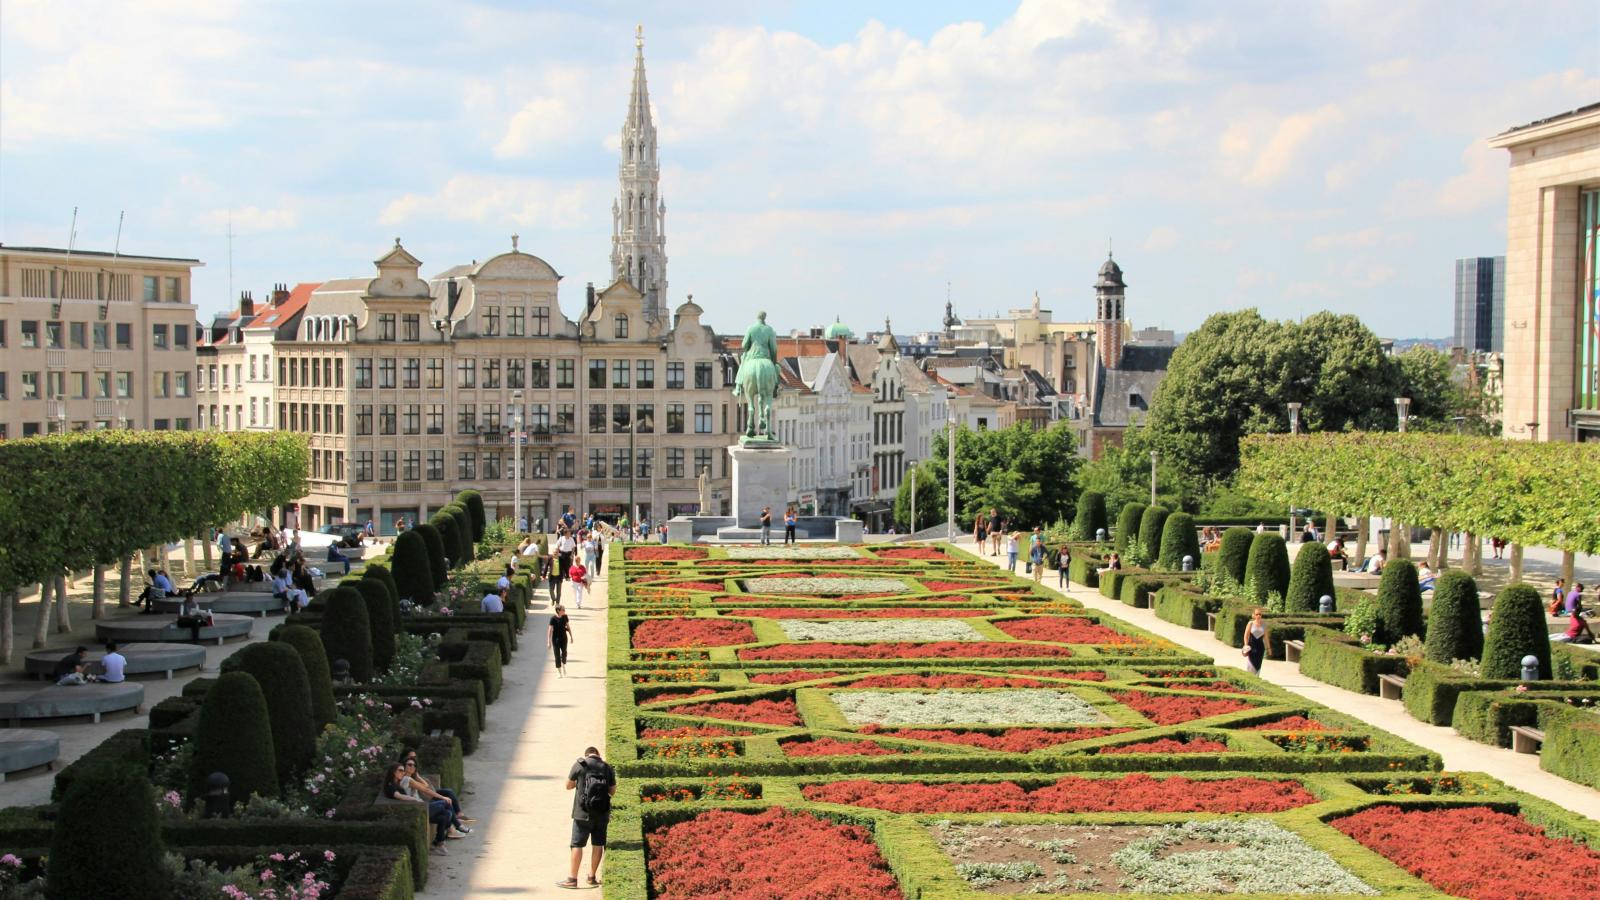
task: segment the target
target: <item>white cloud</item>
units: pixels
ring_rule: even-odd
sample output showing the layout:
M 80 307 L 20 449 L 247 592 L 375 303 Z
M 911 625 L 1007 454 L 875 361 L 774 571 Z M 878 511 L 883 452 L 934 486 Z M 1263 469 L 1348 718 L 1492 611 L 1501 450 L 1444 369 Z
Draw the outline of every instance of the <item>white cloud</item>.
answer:
M 1300 162 L 1309 143 L 1315 138 L 1323 137 L 1345 117 L 1336 105 L 1328 104 L 1310 112 L 1290 114 L 1274 121 L 1239 121 L 1230 126 L 1220 138 L 1219 147 L 1235 177 L 1247 184 L 1258 186 L 1270 185 L 1283 179 Z
M 437 191 L 428 194 L 408 193 L 389 202 L 378 215 L 379 224 L 403 224 L 431 218 L 488 225 L 534 226 L 555 229 L 573 226 L 593 219 L 604 196 L 604 188 L 596 182 L 574 182 L 476 174 L 451 176 Z
M 1153 252 L 1160 252 L 1172 249 L 1179 244 L 1181 237 L 1180 233 L 1176 228 L 1169 225 L 1161 225 L 1152 229 L 1141 245 L 1142 249 Z
M 225 233 L 230 226 L 234 234 L 246 234 L 289 230 L 299 225 L 299 217 L 295 210 L 285 207 L 264 209 L 256 206 L 246 206 L 234 209 L 213 209 L 200 214 L 194 221 L 203 231 L 214 233 Z

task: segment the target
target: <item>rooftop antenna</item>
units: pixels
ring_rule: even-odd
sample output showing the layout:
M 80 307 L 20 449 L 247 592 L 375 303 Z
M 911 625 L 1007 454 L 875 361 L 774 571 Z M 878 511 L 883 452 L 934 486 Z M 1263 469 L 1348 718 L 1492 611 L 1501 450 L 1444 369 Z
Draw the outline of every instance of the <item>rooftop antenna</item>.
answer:
M 120 238 L 123 227 L 125 215 L 125 210 L 119 212 L 119 219 L 114 247 L 114 252 L 113 257 L 114 261 L 119 258 L 120 252 Z
M 1108 237 L 1108 259 L 1109 259 L 1114 257 L 1113 248 L 1113 241 L 1111 237 Z
M 73 210 L 70 228 L 69 229 L 69 238 L 66 256 L 66 261 L 65 265 L 70 265 L 70 259 L 74 249 L 76 230 L 76 220 L 78 212 L 78 208 L 76 205 Z

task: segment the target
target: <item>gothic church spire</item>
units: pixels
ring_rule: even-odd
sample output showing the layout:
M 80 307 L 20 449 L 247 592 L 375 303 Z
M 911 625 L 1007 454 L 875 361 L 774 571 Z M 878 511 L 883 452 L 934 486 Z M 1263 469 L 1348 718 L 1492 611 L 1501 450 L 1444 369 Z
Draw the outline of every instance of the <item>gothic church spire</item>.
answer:
M 656 132 L 651 115 L 642 48 L 642 25 L 636 31 L 636 60 L 628 108 L 621 131 L 618 198 L 613 205 L 613 247 L 611 259 L 613 279 L 625 279 L 645 296 L 644 310 L 649 316 L 665 316 L 667 287 L 664 227 L 665 206 L 659 195 L 659 164 L 657 155 Z

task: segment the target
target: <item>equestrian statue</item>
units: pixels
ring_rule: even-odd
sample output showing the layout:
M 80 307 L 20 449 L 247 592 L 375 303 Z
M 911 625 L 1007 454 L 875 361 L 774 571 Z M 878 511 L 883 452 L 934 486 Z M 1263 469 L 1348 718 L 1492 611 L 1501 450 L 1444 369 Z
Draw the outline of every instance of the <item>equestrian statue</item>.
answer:
M 776 437 L 772 434 L 771 419 L 772 406 L 778 383 L 776 334 L 766 323 L 766 313 L 762 311 L 757 314 L 758 321 L 748 328 L 741 346 L 742 355 L 735 382 L 734 396 L 746 406 L 747 429 L 740 444 L 765 443 L 777 443 Z

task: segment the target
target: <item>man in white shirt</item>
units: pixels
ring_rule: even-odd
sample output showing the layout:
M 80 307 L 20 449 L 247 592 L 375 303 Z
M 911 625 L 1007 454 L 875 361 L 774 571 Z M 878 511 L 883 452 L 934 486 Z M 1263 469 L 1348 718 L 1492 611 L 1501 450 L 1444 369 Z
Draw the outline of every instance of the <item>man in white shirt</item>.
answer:
M 105 646 L 105 653 L 101 661 L 103 672 L 99 677 L 100 681 L 110 683 L 122 683 L 125 679 L 125 669 L 127 662 L 126 658 L 118 652 L 115 642 L 108 642 Z
M 511 585 L 510 578 L 514 571 L 512 567 L 508 565 L 505 571 L 496 582 L 496 587 L 498 591 L 507 591 Z
M 481 600 L 482 612 L 487 613 L 500 613 L 504 612 L 504 591 L 486 594 Z

